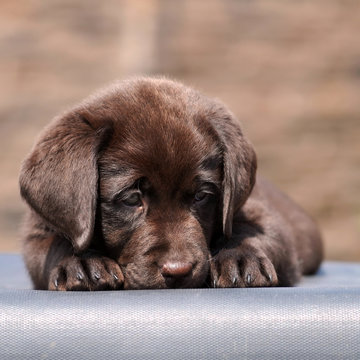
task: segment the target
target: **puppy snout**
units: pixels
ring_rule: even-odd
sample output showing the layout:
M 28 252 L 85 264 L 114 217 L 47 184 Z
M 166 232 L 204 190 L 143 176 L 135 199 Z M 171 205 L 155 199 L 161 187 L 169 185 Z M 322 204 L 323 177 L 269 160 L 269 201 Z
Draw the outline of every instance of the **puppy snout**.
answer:
M 188 262 L 166 262 L 161 268 L 161 273 L 165 278 L 169 278 L 180 279 L 185 277 L 190 274 L 193 268 L 192 264 Z

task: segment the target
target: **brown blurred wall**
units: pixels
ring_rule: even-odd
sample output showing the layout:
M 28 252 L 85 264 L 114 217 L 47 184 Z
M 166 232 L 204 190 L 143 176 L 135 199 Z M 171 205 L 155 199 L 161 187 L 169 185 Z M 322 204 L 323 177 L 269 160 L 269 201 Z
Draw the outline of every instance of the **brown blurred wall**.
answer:
M 42 1 L 38 0 L 1 0 L 0 5 L 0 251 L 20 251 L 19 228 L 24 209 L 18 193 L 17 177 L 21 161 L 30 149 L 40 129 L 56 114 L 80 100 L 98 87 L 114 80 L 137 74 L 164 74 L 180 80 L 224 101 L 241 120 L 258 153 L 260 171 L 292 196 L 317 219 L 321 226 L 326 243 L 327 259 L 360 260 L 360 2 L 356 0 L 252 1 L 224 0 L 129 0 L 125 1 L 65 0 Z

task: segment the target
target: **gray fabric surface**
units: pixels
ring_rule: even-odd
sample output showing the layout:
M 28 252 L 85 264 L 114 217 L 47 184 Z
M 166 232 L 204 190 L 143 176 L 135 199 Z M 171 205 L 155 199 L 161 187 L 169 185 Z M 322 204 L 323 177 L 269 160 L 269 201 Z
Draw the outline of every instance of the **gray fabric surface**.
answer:
M 81 292 L 63 293 L 28 290 L 29 284 L 19 256 L 0 255 L 0 359 L 201 359 L 360 359 L 360 264 L 325 263 L 317 276 L 307 278 L 296 288 L 158 290 L 154 291 Z

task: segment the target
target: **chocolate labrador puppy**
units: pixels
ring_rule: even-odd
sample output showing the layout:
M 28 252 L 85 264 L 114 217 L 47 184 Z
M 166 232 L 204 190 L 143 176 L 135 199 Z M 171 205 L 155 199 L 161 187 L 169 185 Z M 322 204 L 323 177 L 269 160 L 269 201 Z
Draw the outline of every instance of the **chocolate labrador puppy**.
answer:
M 91 97 L 64 114 L 54 119 L 41 135 L 32 151 L 23 164 L 20 176 L 21 194 L 29 206 L 24 235 L 24 255 L 26 264 L 36 289 L 65 290 L 143 289 L 153 288 L 290 286 L 297 282 L 302 274 L 312 274 L 317 270 L 322 258 L 321 238 L 314 222 L 292 201 L 269 183 L 256 175 L 256 154 L 233 115 L 224 105 L 178 83 L 165 79 L 141 78 L 117 83 Z

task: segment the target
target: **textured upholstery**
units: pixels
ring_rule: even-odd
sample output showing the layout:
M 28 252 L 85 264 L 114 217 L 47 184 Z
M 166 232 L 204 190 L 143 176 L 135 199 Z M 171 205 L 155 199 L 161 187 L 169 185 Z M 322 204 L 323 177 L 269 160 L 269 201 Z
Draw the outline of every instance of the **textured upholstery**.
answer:
M 0 255 L 0 359 L 182 359 L 360 359 L 360 264 L 326 262 L 316 276 L 305 278 L 296 288 L 218 289 L 160 290 L 151 291 L 83 292 L 62 293 L 32 290 L 20 257 L 16 255 Z

